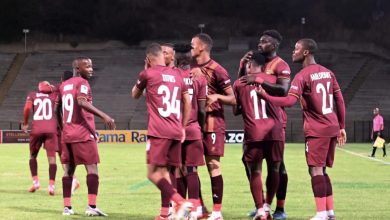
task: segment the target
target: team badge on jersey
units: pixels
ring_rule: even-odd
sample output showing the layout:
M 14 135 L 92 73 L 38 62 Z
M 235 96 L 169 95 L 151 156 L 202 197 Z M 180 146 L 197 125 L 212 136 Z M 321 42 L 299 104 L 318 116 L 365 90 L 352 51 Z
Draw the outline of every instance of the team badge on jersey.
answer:
M 84 85 L 81 85 L 80 92 L 86 94 L 87 96 L 88 92 L 88 87 Z

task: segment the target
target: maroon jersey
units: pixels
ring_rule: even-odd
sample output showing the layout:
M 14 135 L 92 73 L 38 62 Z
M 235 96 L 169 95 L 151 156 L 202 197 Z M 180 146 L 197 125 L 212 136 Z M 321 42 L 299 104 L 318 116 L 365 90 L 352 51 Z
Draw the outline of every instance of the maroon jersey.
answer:
M 200 68 L 205 77 L 207 81 L 207 95 L 216 94 L 225 94 L 225 90 L 231 87 L 231 81 L 229 76 L 226 70 L 219 64 L 213 60 L 209 60 L 208 62 L 199 66 L 194 66 Z M 225 130 L 224 109 L 222 104 L 218 102 L 214 102 L 214 103 L 206 108 L 206 120 L 205 125 L 204 132 L 220 132 L 224 134 Z
M 198 122 L 198 100 L 206 100 L 206 95 L 207 83 L 206 79 L 202 76 L 193 79 L 190 74 L 190 69 L 186 70 L 181 70 L 181 74 L 183 78 L 184 82 L 188 89 L 189 94 L 191 99 L 191 113 L 190 118 L 186 127 L 186 140 L 198 140 L 202 138 L 201 134 L 201 130 L 200 126 Z
M 244 120 L 244 138 L 245 142 L 266 141 L 283 141 L 282 122 L 280 118 L 280 114 L 281 108 L 276 106 L 271 103 L 265 101 L 258 96 L 256 90 L 256 86 L 252 85 L 247 85 L 239 80 L 236 80 L 233 86 L 233 88 L 236 98 L 238 108 L 241 108 L 243 120 Z M 267 78 L 271 78 L 264 73 L 257 74 L 267 81 L 266 77 Z
M 264 64 L 263 68 L 263 72 L 267 73 L 269 75 L 274 75 L 278 78 L 285 79 L 289 79 L 290 81 L 290 75 L 291 71 L 289 65 L 282 59 L 278 56 L 276 56 Z M 287 120 L 287 115 L 284 109 L 285 108 L 281 108 L 280 116 L 281 116 L 284 128 L 285 126 L 286 128 Z
M 31 134 L 50 133 L 57 133 L 57 117 L 54 112 L 55 104 L 58 100 L 58 93 L 53 92 L 48 94 L 46 93 L 34 92 L 29 93 L 26 102 L 31 102 L 33 107 L 33 116 L 32 121 Z
M 300 99 L 303 111 L 304 123 L 304 129 L 305 137 L 333 137 L 338 135 L 340 128 L 337 116 L 333 110 L 333 94 L 341 90 L 335 76 L 331 71 L 320 65 L 314 64 L 315 65 L 310 65 L 304 68 L 299 72 L 297 74 L 291 84 L 289 94 L 293 95 Z
M 146 99 L 148 115 L 148 135 L 154 137 L 172 139 L 180 140 L 182 136 L 182 118 L 181 111 L 182 107 L 181 104 L 182 94 L 187 93 L 187 89 L 184 83 L 183 78 L 178 70 L 163 66 L 155 66 L 145 70 L 140 73 L 136 86 L 140 91 L 146 89 Z
M 89 84 L 87 80 L 81 77 L 74 77 L 60 84 L 60 93 L 62 101 L 63 129 L 62 138 L 64 143 L 71 143 L 84 142 L 96 138 L 94 115 L 91 113 L 83 109 L 78 103 L 78 99 L 86 99 L 90 103 L 92 103 L 92 92 Z

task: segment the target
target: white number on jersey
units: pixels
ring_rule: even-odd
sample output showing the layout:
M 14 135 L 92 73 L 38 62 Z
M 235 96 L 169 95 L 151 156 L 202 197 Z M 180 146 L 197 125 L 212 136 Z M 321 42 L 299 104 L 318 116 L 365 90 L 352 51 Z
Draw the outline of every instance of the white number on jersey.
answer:
M 163 104 L 166 108 L 158 108 L 158 111 L 160 115 L 164 117 L 168 117 L 172 114 L 176 114 L 177 119 L 181 118 L 180 117 L 180 100 L 176 100 L 179 88 L 180 87 L 174 87 L 173 89 L 172 96 L 168 87 L 164 85 L 161 85 L 158 89 L 157 93 L 161 95 L 164 94 L 163 99 L 162 97 Z
M 36 110 L 33 116 L 33 120 L 50 120 L 52 117 L 52 103 L 50 99 L 48 98 L 44 98 L 46 99 L 35 99 L 33 104 L 36 106 Z
M 62 97 L 62 109 L 63 115 L 65 118 L 65 111 L 67 111 L 68 112 L 66 120 L 64 119 L 64 123 L 71 123 L 73 112 L 74 102 L 73 95 L 71 94 L 67 94 Z
M 327 87 L 325 88 L 324 84 L 320 83 L 317 84 L 316 88 L 316 92 L 318 93 L 322 93 L 322 111 L 323 115 L 327 114 L 332 113 L 333 109 L 333 94 L 329 94 L 330 87 L 330 83 L 332 82 L 327 82 Z M 327 107 L 327 103 L 331 104 L 329 105 L 331 106 Z M 329 98 L 329 100 L 326 99 Z
M 191 103 L 192 101 L 194 90 L 192 88 L 188 88 L 188 91 L 190 98 Z
M 260 115 L 258 105 L 258 97 L 257 93 L 255 89 L 253 89 L 252 91 L 251 89 L 250 95 L 253 100 L 254 107 L 255 119 L 260 119 Z M 265 100 L 261 99 L 260 98 L 261 106 L 262 118 L 264 119 L 268 118 L 266 111 L 266 104 Z

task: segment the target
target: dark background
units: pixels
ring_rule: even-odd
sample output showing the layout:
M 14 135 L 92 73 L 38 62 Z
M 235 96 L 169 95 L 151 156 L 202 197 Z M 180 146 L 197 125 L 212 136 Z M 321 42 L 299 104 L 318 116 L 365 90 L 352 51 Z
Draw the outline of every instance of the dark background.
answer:
M 1 0 L 0 5 L 0 42 L 4 43 L 22 41 L 23 37 L 22 29 L 27 27 L 31 31 L 29 35 L 35 41 L 51 41 L 49 42 L 119 40 L 131 45 L 136 44 L 145 39 L 188 39 L 195 33 L 199 32 L 198 24 L 203 22 L 206 26 L 204 31 L 217 38 L 247 37 L 256 36 L 263 30 L 271 28 L 279 29 L 286 39 L 295 39 L 302 36 L 315 38 L 320 41 L 374 42 L 390 49 L 389 29 L 390 19 L 389 13 L 390 1 L 382 0 L 249 0 L 169 0 L 163 1 L 141 0 L 8 0 Z M 301 25 L 302 16 L 306 19 L 305 25 Z

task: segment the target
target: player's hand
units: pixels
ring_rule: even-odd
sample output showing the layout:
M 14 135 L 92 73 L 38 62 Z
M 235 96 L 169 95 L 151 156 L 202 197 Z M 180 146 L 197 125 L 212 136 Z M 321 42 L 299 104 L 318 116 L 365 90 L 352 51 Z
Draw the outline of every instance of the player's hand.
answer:
M 265 97 L 267 93 L 266 92 L 262 87 L 263 86 L 259 85 L 256 87 L 256 93 L 261 96 L 264 97 Z
M 245 68 L 245 66 L 252 57 L 253 53 L 253 51 L 249 51 L 241 58 L 240 63 L 240 68 Z
M 381 136 L 381 132 L 378 132 L 377 135 L 377 137 L 380 137 Z
M 339 147 L 343 147 L 345 144 L 347 140 L 347 137 L 345 129 L 341 129 L 339 133 L 339 136 L 337 137 L 338 145 Z
M 116 127 L 114 119 L 113 119 L 107 115 L 106 114 L 103 118 L 104 123 L 107 125 L 110 130 L 115 130 Z
M 181 142 L 182 144 L 185 140 L 186 136 L 185 128 L 183 126 L 182 131 L 182 135 Z
M 199 67 L 194 67 L 196 68 L 192 68 L 190 71 L 190 73 L 192 77 L 193 78 L 195 79 L 203 75 L 202 71 Z
M 209 106 L 215 102 L 218 101 L 219 94 L 209 94 L 211 95 L 207 95 L 206 106 Z
M 22 131 L 26 133 L 28 133 L 28 124 L 22 124 L 21 127 Z
M 261 85 L 264 81 L 264 79 L 258 76 L 253 75 L 249 74 L 251 75 L 246 75 L 241 77 L 240 80 L 242 83 L 249 84 L 259 84 Z

